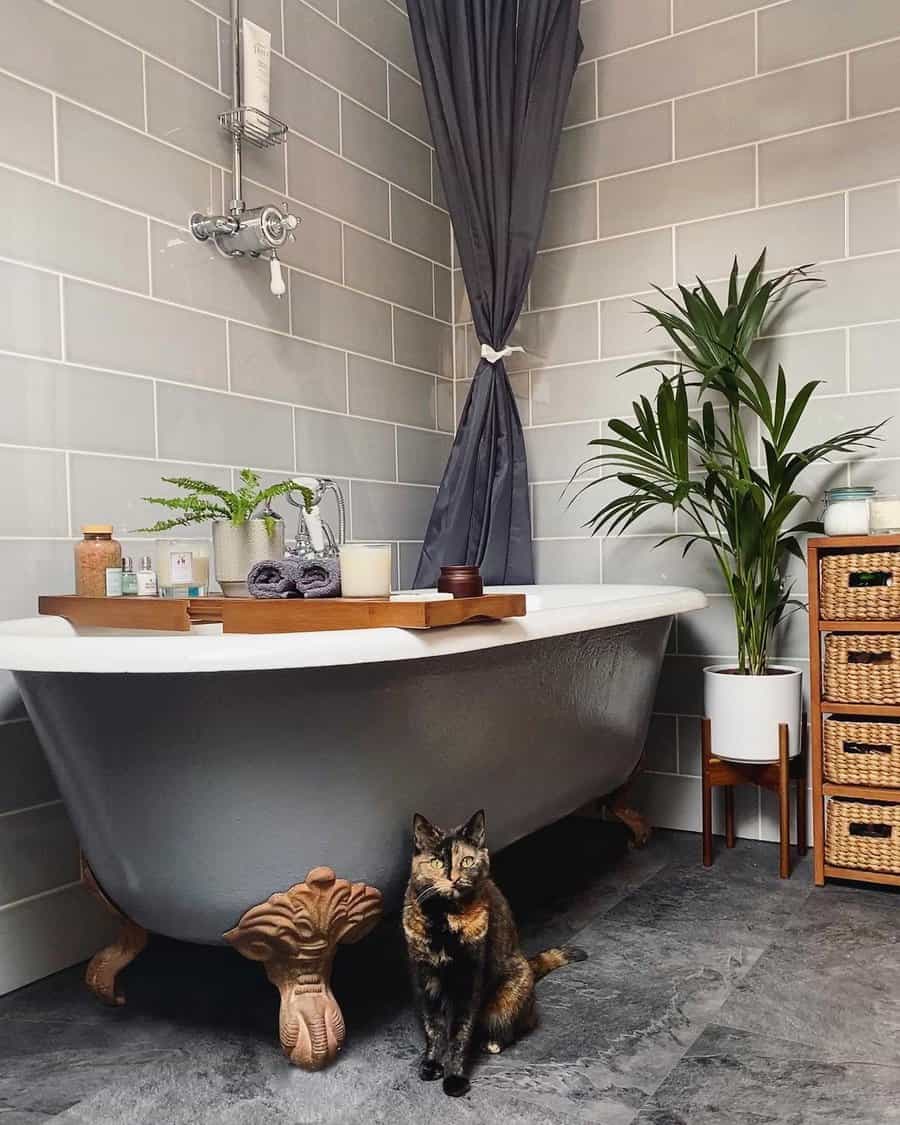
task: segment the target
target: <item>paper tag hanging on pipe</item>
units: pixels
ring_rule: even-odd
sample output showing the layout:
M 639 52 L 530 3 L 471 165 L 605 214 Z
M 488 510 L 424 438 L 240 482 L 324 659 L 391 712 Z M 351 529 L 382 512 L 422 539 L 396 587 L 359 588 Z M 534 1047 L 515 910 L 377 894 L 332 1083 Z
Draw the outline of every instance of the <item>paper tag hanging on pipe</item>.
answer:
M 242 50 L 241 99 L 244 106 L 249 108 L 244 120 L 262 132 L 266 132 L 266 121 L 258 114 L 251 111 L 256 110 L 268 116 L 270 104 L 271 33 L 244 17 L 241 30 Z

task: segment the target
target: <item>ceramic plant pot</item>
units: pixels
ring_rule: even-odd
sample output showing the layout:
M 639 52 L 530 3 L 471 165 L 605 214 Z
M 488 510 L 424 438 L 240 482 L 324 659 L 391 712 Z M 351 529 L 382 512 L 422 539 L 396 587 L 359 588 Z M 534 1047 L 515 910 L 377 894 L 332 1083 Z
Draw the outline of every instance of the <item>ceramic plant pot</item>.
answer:
M 786 722 L 789 727 L 789 753 L 792 758 L 800 752 L 802 692 L 802 672 L 789 666 L 769 665 L 769 675 L 739 675 L 733 666 L 722 665 L 704 668 L 705 715 L 711 720 L 712 755 L 731 761 L 752 763 L 778 760 L 778 726 Z
M 284 558 L 284 526 L 281 520 L 276 521 L 273 532 L 269 535 L 264 519 L 251 519 L 237 526 L 227 521 L 217 521 L 212 524 L 215 576 L 225 597 L 248 596 L 247 575 L 254 565 L 260 561 Z

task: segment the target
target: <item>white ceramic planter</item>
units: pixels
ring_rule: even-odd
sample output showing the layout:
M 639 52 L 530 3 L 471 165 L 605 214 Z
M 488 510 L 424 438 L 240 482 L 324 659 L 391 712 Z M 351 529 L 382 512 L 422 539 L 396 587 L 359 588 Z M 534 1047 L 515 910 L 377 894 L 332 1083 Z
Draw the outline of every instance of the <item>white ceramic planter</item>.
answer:
M 228 597 L 248 596 L 246 578 L 251 568 L 258 562 L 270 559 L 281 559 L 284 554 L 284 526 L 282 520 L 277 520 L 272 535 L 267 532 L 265 521 L 261 519 L 251 519 L 240 525 L 236 526 L 226 521 L 217 521 L 212 524 L 215 575 L 224 595 Z
M 731 761 L 751 763 L 778 760 L 778 726 L 786 722 L 789 727 L 789 751 L 791 758 L 800 752 L 802 693 L 802 672 L 788 666 L 770 665 L 774 675 L 754 676 L 734 674 L 734 665 L 721 665 L 704 668 L 705 715 L 711 720 L 712 755 Z

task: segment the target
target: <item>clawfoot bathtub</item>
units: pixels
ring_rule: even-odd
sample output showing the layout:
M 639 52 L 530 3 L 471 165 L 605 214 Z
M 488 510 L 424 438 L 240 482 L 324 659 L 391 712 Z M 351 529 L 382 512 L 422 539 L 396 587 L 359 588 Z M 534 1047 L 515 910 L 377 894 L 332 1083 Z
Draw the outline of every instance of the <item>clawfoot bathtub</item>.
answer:
M 480 805 L 487 808 L 492 848 L 497 849 L 622 785 L 639 762 L 672 616 L 705 606 L 703 594 L 684 588 L 625 586 L 527 587 L 528 612 L 525 618 L 420 632 L 386 629 L 304 634 L 222 635 L 218 626 L 198 626 L 188 635 L 76 629 L 59 617 L 0 623 L 0 666 L 13 671 L 69 812 L 98 890 L 132 927 L 204 944 L 228 941 L 244 955 L 261 961 L 282 995 L 281 1042 L 292 1061 L 308 1067 L 323 1065 L 340 1048 L 344 1025 L 328 984 L 336 943 L 361 938 L 401 898 L 407 867 L 411 813 L 420 809 L 440 824 L 454 824 Z M 93 968 L 96 991 L 115 997 L 114 973 L 143 947 L 134 932 Z

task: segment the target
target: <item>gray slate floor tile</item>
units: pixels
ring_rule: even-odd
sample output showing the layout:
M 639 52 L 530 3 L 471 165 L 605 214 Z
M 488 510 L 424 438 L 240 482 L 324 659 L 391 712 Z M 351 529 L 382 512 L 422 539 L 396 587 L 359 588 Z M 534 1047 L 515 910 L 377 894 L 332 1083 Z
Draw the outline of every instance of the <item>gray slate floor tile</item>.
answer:
M 419 1082 L 414 1069 L 422 1041 L 409 996 L 403 946 L 396 917 L 390 918 L 364 942 L 339 952 L 333 981 L 350 1033 L 338 1065 L 316 1075 L 288 1067 L 276 1043 L 277 995 L 259 968 L 226 949 L 188 946 L 158 938 L 121 977 L 129 1003 L 119 1010 L 104 1009 L 85 991 L 79 966 L 0 999 L 0 1125 L 316 1125 L 808 1125 L 889 1125 L 900 1120 L 900 897 L 892 892 L 837 885 L 813 890 L 806 861 L 788 882 L 777 879 L 777 848 L 742 840 L 732 852 L 719 847 L 711 870 L 699 865 L 699 839 L 689 834 L 658 832 L 644 851 L 629 850 L 621 826 L 572 817 L 494 856 L 494 875 L 511 899 L 527 952 L 571 941 L 587 950 L 588 960 L 566 967 L 538 984 L 539 1027 L 503 1054 L 474 1061 L 472 1092 L 464 1099 L 447 1099 L 436 1084 Z

